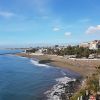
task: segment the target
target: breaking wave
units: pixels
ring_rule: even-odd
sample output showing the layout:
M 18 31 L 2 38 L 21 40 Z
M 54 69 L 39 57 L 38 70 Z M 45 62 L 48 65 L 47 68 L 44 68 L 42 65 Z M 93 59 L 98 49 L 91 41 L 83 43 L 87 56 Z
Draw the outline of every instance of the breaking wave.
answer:
M 37 66 L 40 66 L 48 68 L 51 66 L 44 64 L 39 64 L 38 61 L 32 60 L 31 58 L 30 62 L 31 60 L 31 63 Z

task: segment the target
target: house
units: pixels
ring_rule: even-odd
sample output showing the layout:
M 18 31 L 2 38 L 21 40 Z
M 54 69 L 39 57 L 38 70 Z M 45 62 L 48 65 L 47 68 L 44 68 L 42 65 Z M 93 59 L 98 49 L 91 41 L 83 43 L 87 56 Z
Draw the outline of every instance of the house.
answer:
M 93 40 L 95 41 L 81 43 L 79 46 L 80 47 L 89 48 L 91 50 L 96 50 L 100 48 L 100 40 Z
M 100 40 L 95 40 L 91 42 L 90 43 L 89 49 L 94 50 L 96 50 L 100 48 Z

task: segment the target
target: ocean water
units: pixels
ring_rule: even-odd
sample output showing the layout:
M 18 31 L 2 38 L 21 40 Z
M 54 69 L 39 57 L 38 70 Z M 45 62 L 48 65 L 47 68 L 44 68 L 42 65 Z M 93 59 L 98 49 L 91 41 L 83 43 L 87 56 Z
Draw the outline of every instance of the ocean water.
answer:
M 68 70 L 62 69 L 55 67 L 47 65 L 42 64 L 38 64 L 38 62 L 28 58 L 16 56 L 9 54 L 7 55 L 0 55 L 0 100 L 48 100 L 46 93 L 46 91 L 51 90 L 53 86 L 57 84 L 57 80 L 64 77 L 67 77 L 71 79 L 78 77 L 79 75 Z M 20 52 L 17 50 L 0 50 L 0 54 L 9 53 Z

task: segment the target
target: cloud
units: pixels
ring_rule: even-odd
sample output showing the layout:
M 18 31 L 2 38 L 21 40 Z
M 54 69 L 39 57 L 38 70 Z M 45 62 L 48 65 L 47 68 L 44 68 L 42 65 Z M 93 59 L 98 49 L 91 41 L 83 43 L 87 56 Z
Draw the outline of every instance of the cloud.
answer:
M 11 12 L 8 12 L 0 11 L 0 16 L 7 18 L 9 18 L 15 16 L 15 14 Z
M 60 28 L 56 27 L 52 29 L 54 30 L 52 31 L 58 32 L 56 31 L 60 31 Z
M 86 34 L 90 34 L 95 33 L 100 31 L 100 25 L 96 25 L 98 26 L 91 26 L 86 30 Z
M 70 32 L 65 32 L 65 36 L 69 36 L 73 33 Z

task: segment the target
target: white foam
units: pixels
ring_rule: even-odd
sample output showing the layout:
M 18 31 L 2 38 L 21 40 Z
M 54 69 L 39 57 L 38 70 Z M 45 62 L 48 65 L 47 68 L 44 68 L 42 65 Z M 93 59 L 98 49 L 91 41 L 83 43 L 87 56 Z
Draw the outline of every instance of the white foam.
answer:
M 48 99 L 46 100 L 61 100 L 60 96 L 61 96 L 62 93 L 65 93 L 65 88 L 62 86 L 67 85 L 69 85 L 67 83 L 71 81 L 75 81 L 75 79 L 72 79 L 65 76 L 66 77 L 58 78 L 56 80 L 58 83 L 55 85 L 54 85 L 52 89 L 44 93 L 46 94 Z
M 31 63 L 37 66 L 40 66 L 48 68 L 51 67 L 45 64 L 39 64 L 38 61 L 32 60 L 31 58 L 30 62 L 31 60 Z
M 57 82 L 64 84 L 66 84 L 71 81 L 75 81 L 75 79 L 72 79 L 65 76 L 66 77 L 56 79 Z

